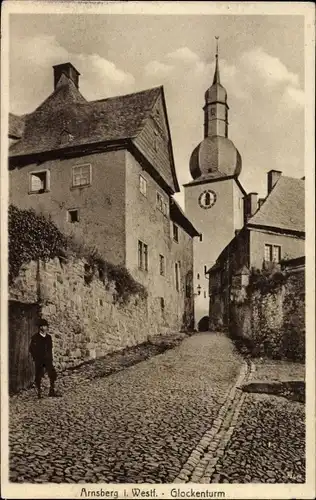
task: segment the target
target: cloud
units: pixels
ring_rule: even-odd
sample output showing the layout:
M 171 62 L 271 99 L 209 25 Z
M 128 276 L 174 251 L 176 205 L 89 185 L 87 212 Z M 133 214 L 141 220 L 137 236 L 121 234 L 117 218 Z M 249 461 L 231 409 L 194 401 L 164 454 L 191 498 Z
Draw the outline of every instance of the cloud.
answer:
M 259 76 L 265 84 L 272 86 L 282 83 L 289 83 L 295 86 L 299 85 L 299 80 L 298 75 L 289 71 L 285 65 L 281 62 L 279 58 L 270 55 L 261 48 L 259 47 L 242 54 L 241 61 L 245 68 L 250 72 L 255 72 L 255 76 Z
M 200 61 L 200 57 L 190 49 L 187 47 L 181 47 L 172 52 L 168 53 L 166 56 L 167 58 L 184 62 L 189 63 L 195 63 Z
M 87 53 L 79 54 L 70 52 L 60 45 L 54 36 L 46 35 L 42 35 L 34 37 L 26 37 L 15 39 L 10 51 L 18 61 L 17 69 L 11 72 L 10 78 L 11 90 L 11 111 L 20 114 L 31 111 L 41 103 L 53 89 L 53 76 L 52 66 L 60 63 L 71 62 L 81 74 L 80 79 L 80 89 L 85 97 L 89 100 L 97 99 L 128 92 L 134 90 L 135 82 L 134 76 L 120 68 L 113 62 L 106 59 L 95 53 Z M 23 76 L 23 86 L 25 95 L 21 98 L 19 91 L 21 84 L 18 80 L 18 74 Z M 32 86 L 27 83 L 30 81 L 34 82 Z
M 155 60 L 150 62 L 145 66 L 144 71 L 146 76 L 159 76 L 163 77 L 167 76 L 171 73 L 174 68 L 172 65 L 169 65 Z
M 285 90 L 283 95 L 282 100 L 284 104 L 289 105 L 292 109 L 297 108 L 304 108 L 305 104 L 305 94 L 303 90 L 291 86 L 287 86 Z
M 84 96 L 89 100 L 93 100 L 106 97 L 124 92 L 128 92 L 134 90 L 135 78 L 131 73 L 125 72 L 119 68 L 112 62 L 104 58 L 97 54 L 82 54 L 78 55 L 71 55 L 71 59 L 73 63 L 78 69 L 82 75 L 80 83 L 80 87 Z

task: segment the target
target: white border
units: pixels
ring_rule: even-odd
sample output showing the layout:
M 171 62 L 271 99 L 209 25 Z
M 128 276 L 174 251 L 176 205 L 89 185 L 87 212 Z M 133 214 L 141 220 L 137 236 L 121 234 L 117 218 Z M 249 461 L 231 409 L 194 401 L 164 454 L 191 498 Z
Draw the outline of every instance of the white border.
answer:
M 107 14 L 172 14 L 255 15 L 302 15 L 305 19 L 305 74 L 307 103 L 305 116 L 306 144 L 305 154 L 306 174 L 306 213 L 307 231 L 306 246 L 307 284 L 306 307 L 307 336 L 306 357 L 307 375 L 306 400 L 307 420 L 307 479 L 305 485 L 292 485 L 253 484 L 239 485 L 234 484 L 206 485 L 193 484 L 177 485 L 156 485 L 157 498 L 171 498 L 171 488 L 180 488 L 182 492 L 189 491 L 193 487 L 195 491 L 225 491 L 225 498 L 252 499 L 283 499 L 294 498 L 307 499 L 315 497 L 315 314 L 314 284 L 315 280 L 315 263 L 314 244 L 315 232 L 314 209 L 315 203 L 314 184 L 315 120 L 314 116 L 315 104 L 315 92 L 314 88 L 315 74 L 315 8 L 312 2 L 191 2 L 115 2 L 111 3 L 93 2 L 79 2 L 9 1 L 3 1 L 1 18 L 2 28 L 1 89 L 1 121 L 2 140 L 1 157 L 1 234 L 2 238 L 1 251 L 1 364 L 2 397 L 1 440 L 2 459 L 1 468 L 2 486 L 1 490 L 3 498 L 17 499 L 22 498 L 79 498 L 82 486 L 95 490 L 104 489 L 117 491 L 119 499 L 125 490 L 130 493 L 133 485 L 79 485 L 63 484 L 35 485 L 11 484 L 7 482 L 8 472 L 8 404 L 7 389 L 8 357 L 2 353 L 7 353 L 7 244 L 7 215 L 6 208 L 8 200 L 7 147 L 8 126 L 7 122 L 8 104 L 8 58 L 9 50 L 8 23 L 9 15 L 13 13 Z M 154 485 L 140 485 L 143 490 L 153 489 Z

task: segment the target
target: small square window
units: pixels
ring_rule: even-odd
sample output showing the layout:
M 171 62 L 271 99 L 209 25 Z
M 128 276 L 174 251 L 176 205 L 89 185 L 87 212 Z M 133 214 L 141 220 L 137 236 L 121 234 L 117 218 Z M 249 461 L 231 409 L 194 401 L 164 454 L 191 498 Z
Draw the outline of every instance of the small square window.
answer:
M 79 222 L 79 211 L 76 209 L 71 209 L 73 210 L 68 210 L 68 222 L 73 223 Z
M 86 164 L 82 165 L 74 166 L 72 170 L 72 176 L 73 174 L 72 183 L 73 187 L 77 187 L 89 185 L 91 184 L 91 165 L 89 164 Z
M 49 172 L 50 171 L 46 170 L 45 171 L 33 172 L 30 173 L 30 192 L 37 193 L 41 193 L 49 190 L 50 186 L 49 185 Z
M 173 237 L 174 241 L 178 242 L 179 240 L 179 236 L 178 227 L 177 225 L 173 223 Z
M 140 174 L 139 181 L 139 189 L 142 194 L 146 197 L 147 195 L 147 183 L 146 179 L 142 176 Z

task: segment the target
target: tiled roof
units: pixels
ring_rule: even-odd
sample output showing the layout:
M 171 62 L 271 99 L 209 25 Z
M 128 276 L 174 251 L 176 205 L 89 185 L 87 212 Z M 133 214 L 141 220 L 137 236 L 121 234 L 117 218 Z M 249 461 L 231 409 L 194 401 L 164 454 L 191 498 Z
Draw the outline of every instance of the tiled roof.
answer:
M 25 121 L 25 117 L 23 116 L 17 116 L 11 113 L 9 113 L 9 137 L 17 139 L 21 138 L 23 134 L 24 125 Z
M 305 232 L 305 185 L 304 180 L 285 176 L 281 176 L 264 202 L 254 215 L 248 221 L 247 225 L 252 226 L 263 226 L 286 230 L 301 232 Z
M 26 115 L 24 133 L 20 141 L 10 148 L 10 157 L 20 156 L 61 149 L 66 147 L 61 137 L 62 132 L 70 134 L 71 142 L 67 146 L 74 146 L 136 137 L 161 90 L 159 87 L 132 94 L 95 101 L 86 101 L 72 81 L 68 78 L 66 83 L 55 90 L 33 113 Z
M 19 160 L 26 156 L 59 151 L 70 148 L 96 146 L 101 143 L 116 144 L 121 141 L 133 141 L 137 149 L 136 138 L 144 128 L 160 95 L 164 104 L 163 87 L 156 87 L 131 94 L 93 101 L 87 101 L 82 95 L 73 81 L 63 74 L 54 92 L 33 112 L 23 117 L 10 115 L 10 129 L 12 134 L 19 128 L 19 135 L 13 137 L 21 138 L 10 147 L 9 155 L 11 160 Z M 159 163 L 157 160 L 153 166 L 156 172 L 173 193 L 179 190 L 178 182 L 176 176 L 171 145 L 169 149 L 170 162 Z M 150 162 L 153 158 L 147 158 Z

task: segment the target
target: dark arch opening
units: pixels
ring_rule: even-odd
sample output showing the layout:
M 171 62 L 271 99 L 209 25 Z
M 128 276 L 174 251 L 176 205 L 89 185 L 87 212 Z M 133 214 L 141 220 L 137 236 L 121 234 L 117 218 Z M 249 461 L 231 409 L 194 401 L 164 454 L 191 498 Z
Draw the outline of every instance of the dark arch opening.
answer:
M 203 316 L 205 317 L 201 318 L 198 324 L 198 331 L 203 332 L 208 331 L 209 329 L 209 316 Z

